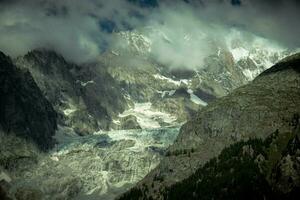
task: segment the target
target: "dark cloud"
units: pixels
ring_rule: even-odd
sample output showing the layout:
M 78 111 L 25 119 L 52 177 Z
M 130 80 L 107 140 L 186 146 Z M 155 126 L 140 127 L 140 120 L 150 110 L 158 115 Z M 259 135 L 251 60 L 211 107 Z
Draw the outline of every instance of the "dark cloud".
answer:
M 128 1 L 137 5 L 141 7 L 149 8 L 154 7 L 158 7 L 159 5 L 158 0 L 128 0 Z
M 241 1 L 239 0 L 231 0 L 231 4 L 235 6 L 240 6 L 241 5 Z
M 45 12 L 47 13 L 44 13 L 48 16 L 59 16 L 66 17 L 68 15 L 69 11 L 67 7 L 66 6 L 62 6 L 58 7 L 54 4 L 53 4 L 49 6 L 44 10 L 46 10 Z
M 300 2 L 295 0 L 288 1 L 278 0 L 156 0 L 91 0 L 87 1 L 77 0 L 0 0 L 0 49 L 14 56 L 21 55 L 34 48 L 51 48 L 61 53 L 68 59 L 78 62 L 82 62 L 94 59 L 104 50 L 114 43 L 112 36 L 114 32 L 130 30 L 152 26 L 168 34 L 169 40 L 167 45 L 151 33 L 149 37 L 155 41 L 160 41 L 152 46 L 158 52 L 171 57 L 177 57 L 180 64 L 185 61 L 187 45 L 179 39 L 190 33 L 194 36 L 195 44 L 188 47 L 195 50 L 195 59 L 200 52 L 209 51 L 208 43 L 202 42 L 199 35 L 206 34 L 221 38 L 230 33 L 231 27 L 272 40 L 290 48 L 300 47 L 300 28 L 299 24 L 300 14 Z
M 109 33 L 111 33 L 115 31 L 117 31 L 117 27 L 114 21 L 113 21 L 109 19 L 104 19 L 100 20 L 99 24 L 102 31 Z

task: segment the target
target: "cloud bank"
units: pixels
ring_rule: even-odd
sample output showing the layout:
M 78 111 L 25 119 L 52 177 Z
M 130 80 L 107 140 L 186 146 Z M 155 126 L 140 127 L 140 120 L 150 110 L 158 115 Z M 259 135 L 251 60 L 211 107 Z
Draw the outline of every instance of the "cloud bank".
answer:
M 247 41 L 251 41 L 255 35 L 272 40 L 285 47 L 296 48 L 300 46 L 300 28 L 298 20 L 300 16 L 299 10 L 300 6 L 297 1 L 269 0 L 265 1 L 253 0 L 201 0 L 113 0 L 109 1 L 103 0 L 66 0 L 62 1 L 50 0 L 0 0 L 0 50 L 14 57 L 21 55 L 35 48 L 48 48 L 56 51 L 69 60 L 78 63 L 91 61 L 97 57 L 114 43 L 114 32 L 136 29 L 140 30 L 146 27 L 153 27 L 152 31 L 147 33 L 152 42 L 151 47 L 153 54 L 157 59 L 174 66 L 188 65 L 195 66 L 200 64 L 204 57 L 215 51 L 211 43 L 216 42 L 208 39 L 224 40 L 224 36 L 232 35 L 232 28 L 237 29 L 244 33 L 243 36 Z

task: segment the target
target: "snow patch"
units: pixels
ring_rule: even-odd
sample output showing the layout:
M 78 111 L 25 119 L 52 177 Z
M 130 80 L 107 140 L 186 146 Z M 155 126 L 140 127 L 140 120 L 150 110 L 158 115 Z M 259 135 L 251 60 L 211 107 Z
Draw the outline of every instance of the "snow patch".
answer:
M 167 91 L 156 91 L 161 94 L 161 98 L 163 98 L 168 95 L 168 96 L 172 96 L 176 91 L 177 90 L 171 90 Z
M 190 35 L 188 34 L 184 36 L 184 40 L 186 40 L 188 42 L 192 39 Z
M 13 180 L 6 174 L 7 173 L 1 172 L 0 177 L 0 181 L 4 181 L 3 180 L 7 182 L 8 183 L 9 183 Z
M 85 82 L 80 82 L 81 86 L 85 87 L 89 84 L 93 84 L 96 83 L 92 80 Z
M 153 110 L 151 107 L 152 104 L 149 102 L 146 103 L 135 103 L 133 108 L 127 110 L 121 114 L 119 114 L 119 117 L 125 117 L 129 115 L 133 115 L 137 118 L 137 122 L 138 122 L 142 129 L 152 129 L 159 128 L 161 127 L 158 121 L 162 121 L 166 123 L 171 124 L 175 123 L 176 119 L 177 118 L 167 113 L 165 113 Z
M 175 127 L 177 128 L 165 128 L 142 130 L 124 130 L 104 131 L 100 131 L 93 134 L 98 135 L 107 135 L 110 139 L 112 141 L 122 141 L 131 140 L 135 142 L 133 146 L 132 147 L 128 147 L 127 150 L 138 152 L 145 151 L 145 148 L 152 146 L 163 147 L 167 147 L 172 144 L 174 140 L 175 140 L 178 133 L 179 127 Z
M 218 56 L 218 58 L 221 54 L 221 48 L 219 46 L 217 54 Z
M 243 73 L 249 81 L 253 80 L 254 78 L 258 76 L 261 72 L 261 70 L 257 69 L 254 70 L 246 69 L 242 71 L 244 72 Z
M 151 48 L 152 42 L 149 38 L 142 34 L 136 31 L 124 31 L 119 33 L 119 35 L 127 41 L 127 43 L 129 46 L 134 48 L 134 50 L 142 54 L 149 53 L 151 52 Z
M 190 95 L 190 100 L 194 103 L 198 105 L 207 106 L 207 103 L 194 94 L 193 90 L 189 89 L 187 91 Z
M 177 86 L 180 86 L 182 84 L 188 85 L 190 81 L 191 80 L 185 79 L 181 79 L 177 81 L 159 74 L 154 74 L 153 77 L 157 79 L 164 80 Z
M 116 119 L 112 120 L 113 123 L 117 125 L 120 125 L 121 124 L 120 120 L 114 120 Z
M 249 55 L 249 51 L 241 47 L 233 49 L 231 51 L 233 57 L 235 61 L 236 62 L 237 62 L 242 59 L 247 58 Z
M 120 56 L 118 55 L 120 54 L 115 51 L 111 51 L 111 53 L 117 56 Z
M 75 112 L 76 110 L 77 112 L 77 109 L 74 105 L 70 104 L 69 103 L 69 108 L 68 108 L 64 110 L 63 109 L 63 113 L 67 116 L 68 116 Z
M 51 156 L 50 159 L 57 162 L 59 161 L 59 158 L 56 156 Z

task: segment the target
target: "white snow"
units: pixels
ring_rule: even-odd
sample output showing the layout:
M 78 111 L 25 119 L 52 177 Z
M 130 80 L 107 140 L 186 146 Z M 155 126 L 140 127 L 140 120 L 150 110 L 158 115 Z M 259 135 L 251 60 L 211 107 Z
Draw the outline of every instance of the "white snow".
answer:
M 282 59 L 283 57 L 287 56 L 286 52 L 287 50 L 286 48 L 273 41 L 253 34 L 253 38 L 250 42 L 243 39 L 245 32 L 233 28 L 229 33 L 229 34 L 225 36 L 225 41 L 227 46 L 229 50 L 232 54 L 235 62 L 237 62 L 242 59 L 250 57 L 254 61 L 257 66 L 262 67 L 266 69 L 274 65 L 277 61 Z M 274 56 L 279 56 L 275 61 Z M 233 46 L 234 43 L 234 48 Z
M 114 120 L 116 119 L 112 120 L 113 123 L 119 125 L 120 125 L 121 121 L 120 123 L 120 120 Z
M 249 51 L 241 47 L 233 49 L 231 51 L 233 57 L 235 61 L 236 62 L 237 62 L 242 59 L 245 58 L 247 58 L 249 55 Z
M 207 106 L 207 103 L 194 94 L 193 90 L 190 89 L 189 88 L 187 92 L 190 94 L 190 100 L 194 103 L 198 105 Z
M 142 129 L 150 129 L 159 128 L 161 127 L 158 121 L 160 119 L 166 123 L 171 124 L 175 122 L 176 118 L 173 116 L 167 113 L 165 113 L 158 111 L 153 110 L 151 107 L 152 104 L 149 102 L 145 103 L 135 103 L 133 108 L 127 110 L 121 114 L 119 114 L 119 117 L 124 117 L 129 115 L 133 115 L 136 116 L 137 120 Z
M 243 73 L 250 82 L 252 80 L 261 73 L 261 70 L 257 69 L 254 70 L 246 69 L 242 71 L 244 72 Z
M 111 53 L 117 56 L 120 56 L 118 55 L 120 54 L 115 51 L 111 51 Z
M 59 158 L 56 156 L 51 156 L 50 159 L 57 162 L 59 161 Z
M 171 145 L 174 140 L 175 140 L 178 133 L 179 127 L 175 127 L 177 128 L 169 128 L 163 129 L 165 128 L 142 130 L 124 130 L 104 131 L 100 131 L 93 134 L 98 135 L 108 135 L 109 137 L 112 141 L 130 140 L 135 141 L 134 146 L 126 148 L 128 149 L 126 150 L 136 151 L 134 152 L 144 151 L 145 148 L 149 146 L 155 145 L 156 146 L 167 146 Z
M 219 57 L 221 53 L 221 48 L 219 46 L 217 54 L 218 56 Z
M 163 32 L 161 31 L 162 30 L 158 31 L 158 33 L 163 39 L 169 43 L 173 43 L 171 39 Z
M 181 79 L 177 81 L 159 74 L 154 74 L 154 76 L 153 74 L 154 78 L 162 80 L 164 80 L 168 81 L 168 82 L 173 84 L 177 86 L 180 86 L 182 84 L 188 85 L 190 81 L 191 80 L 185 79 Z
M 68 116 L 77 110 L 77 108 L 73 107 L 71 108 L 70 108 L 63 110 L 64 114 L 67 116 Z
M 183 83 L 187 85 L 189 84 L 190 80 L 186 79 L 180 79 L 180 83 Z
M 184 36 L 184 40 L 188 41 L 187 42 L 191 40 L 191 36 L 188 34 Z
M 87 86 L 88 84 L 92 84 L 96 83 L 92 80 L 85 82 L 79 82 L 82 84 L 80 85 L 84 87 Z
M 0 181 L 4 180 L 5 181 L 8 183 L 9 183 L 13 180 L 6 174 L 7 173 L 1 172 L 0 177 Z
M 142 54 L 143 54 L 151 52 L 151 48 L 152 42 L 148 37 L 137 31 L 124 31 L 119 33 L 119 35 L 127 41 L 127 44 L 134 48 L 134 50 Z
M 161 98 L 164 98 L 166 95 L 171 96 L 177 91 L 175 90 L 168 90 L 164 91 L 156 91 L 161 94 Z
M 204 106 L 207 106 L 207 103 L 202 100 L 197 96 L 193 94 L 190 94 L 191 98 L 190 96 L 192 102 L 194 102 L 196 104 Z
M 67 116 L 68 116 L 74 112 L 78 110 L 78 108 L 73 104 L 72 100 L 69 99 L 68 101 L 64 101 L 64 102 L 67 106 L 67 108 L 61 111 Z

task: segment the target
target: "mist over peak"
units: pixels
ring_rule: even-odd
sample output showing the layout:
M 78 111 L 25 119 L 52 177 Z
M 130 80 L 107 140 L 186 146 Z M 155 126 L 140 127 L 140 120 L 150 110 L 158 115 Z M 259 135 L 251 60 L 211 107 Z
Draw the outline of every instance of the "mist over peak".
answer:
M 93 61 L 104 51 L 120 46 L 126 46 L 126 41 L 116 40 L 115 33 L 142 30 L 142 34 L 149 38 L 152 56 L 159 61 L 174 67 L 196 67 L 202 64 L 205 57 L 217 51 L 215 45 L 211 45 L 216 42 L 220 46 L 226 46 L 226 38 L 231 37 L 232 30 L 240 31 L 244 43 L 251 44 L 255 37 L 264 38 L 270 44 L 292 49 L 300 47 L 298 37 L 300 30 L 297 20 L 299 16 L 299 4 L 295 1 L 275 1 L 239 0 L 229 1 L 179 0 L 175 1 L 163 0 L 121 0 L 105 1 L 101 0 L 85 1 L 74 0 L 76 1 L 30 0 L 25 2 L 20 0 L 10 1 L 1 0 L 0 5 L 0 49 L 14 57 L 21 55 L 35 48 L 45 48 L 54 50 L 61 54 L 68 60 L 78 63 Z M 118 41 L 123 43 L 116 45 Z

